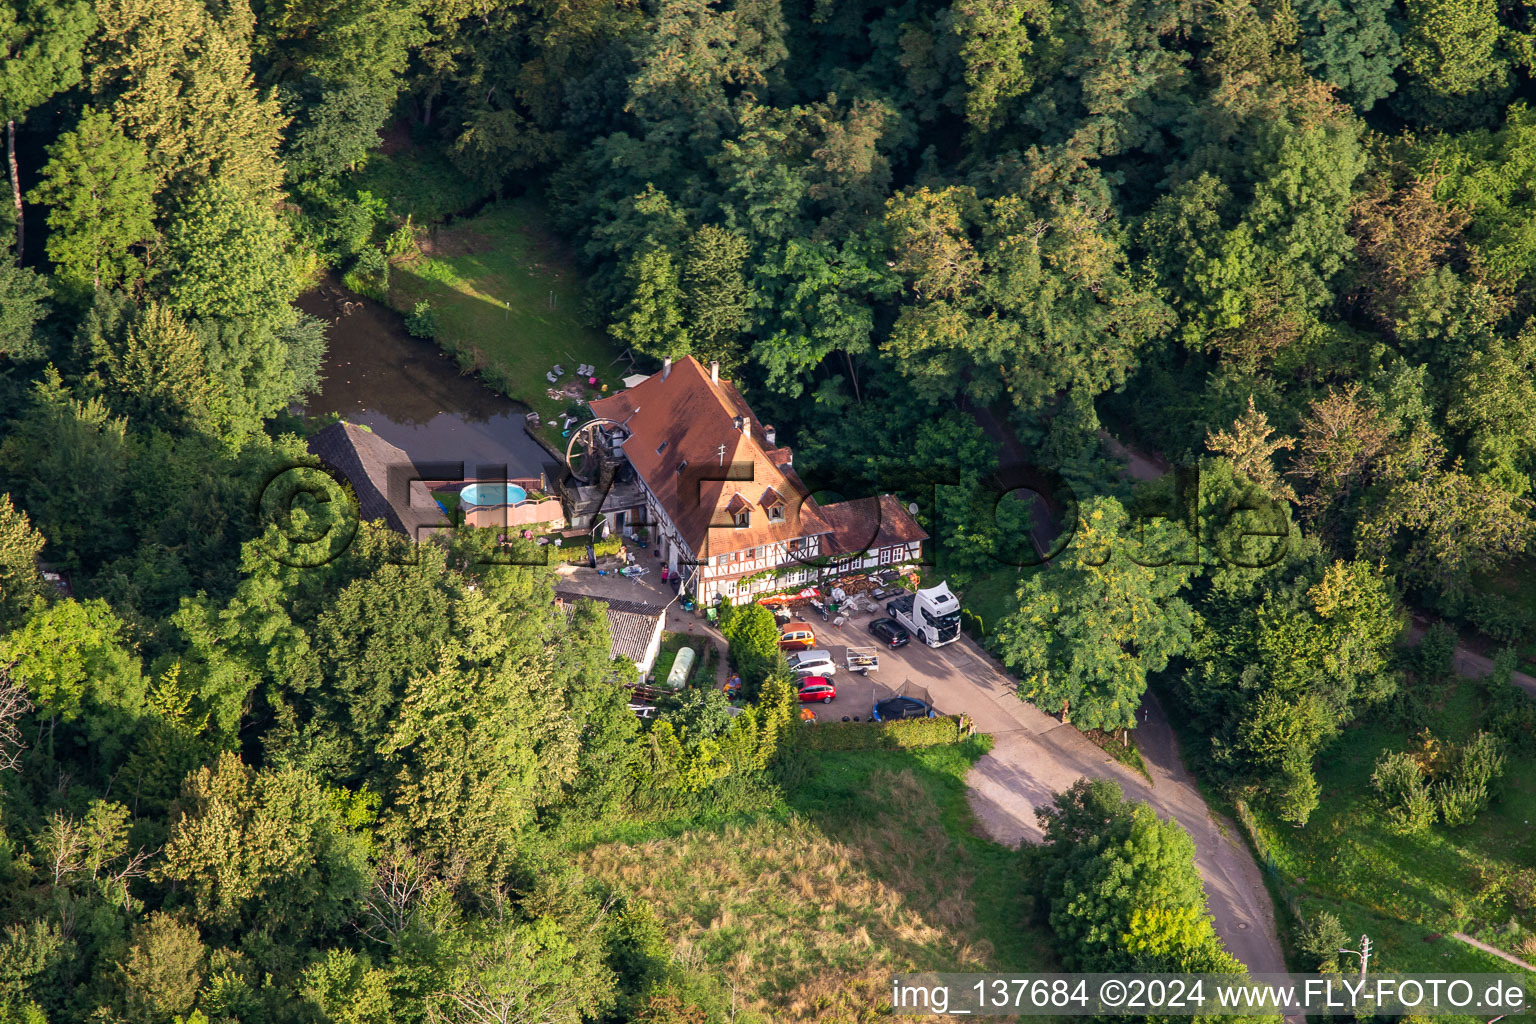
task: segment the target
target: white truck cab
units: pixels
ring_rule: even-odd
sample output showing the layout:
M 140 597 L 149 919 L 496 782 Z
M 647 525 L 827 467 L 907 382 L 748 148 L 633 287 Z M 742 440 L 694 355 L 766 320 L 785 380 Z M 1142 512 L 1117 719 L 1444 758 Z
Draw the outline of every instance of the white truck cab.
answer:
M 937 586 L 916 591 L 913 595 L 897 598 L 887 603 L 887 614 L 907 629 L 912 636 L 931 647 L 939 647 L 958 639 L 960 631 L 960 606 L 958 598 L 950 591 L 946 583 L 941 582 Z

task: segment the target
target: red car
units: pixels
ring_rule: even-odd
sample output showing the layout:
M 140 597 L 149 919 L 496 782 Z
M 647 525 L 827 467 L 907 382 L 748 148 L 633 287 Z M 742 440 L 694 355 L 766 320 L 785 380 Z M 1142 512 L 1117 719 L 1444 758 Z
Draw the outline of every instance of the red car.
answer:
M 816 702 L 829 703 L 836 697 L 836 690 L 831 680 L 823 676 L 806 676 L 799 681 L 799 701 L 804 702 Z

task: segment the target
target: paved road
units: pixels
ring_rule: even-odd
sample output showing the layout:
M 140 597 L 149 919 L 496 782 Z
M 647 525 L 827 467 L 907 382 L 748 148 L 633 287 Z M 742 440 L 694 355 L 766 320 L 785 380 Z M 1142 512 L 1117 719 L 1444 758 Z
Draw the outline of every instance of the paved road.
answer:
M 940 711 L 970 715 L 978 730 L 994 735 L 994 750 L 978 762 L 968 779 L 973 809 L 988 833 L 1008 846 L 1043 838 L 1033 812 L 1082 776 L 1116 780 L 1130 797 L 1148 802 L 1163 818 L 1176 820 L 1195 840 L 1197 865 L 1203 878 L 1216 930 L 1230 951 L 1254 972 L 1283 973 L 1286 967 L 1274 923 L 1272 905 L 1258 868 L 1234 823 L 1211 813 L 1181 760 L 1174 734 L 1161 708 L 1148 695 L 1148 719 L 1138 730 L 1138 741 L 1154 782 L 1117 763 L 1074 729 L 1037 710 L 1016 696 L 1014 681 L 968 636 L 937 651 L 915 643 L 895 652 L 881 651 L 881 669 L 868 680 L 842 672 L 837 676 L 838 700 L 815 708 L 819 717 L 867 716 L 874 694 L 926 688 Z M 843 644 L 870 644 L 864 626 L 872 615 L 851 620 L 843 629 L 818 625 L 826 646 L 841 660 Z

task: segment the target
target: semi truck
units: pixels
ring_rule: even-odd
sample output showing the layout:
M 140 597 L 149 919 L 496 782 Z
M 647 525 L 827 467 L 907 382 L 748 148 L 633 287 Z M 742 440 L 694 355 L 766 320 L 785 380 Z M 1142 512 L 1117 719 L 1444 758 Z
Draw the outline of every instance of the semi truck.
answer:
M 957 640 L 960 633 L 960 607 L 958 599 L 949 589 L 946 582 L 936 586 L 918 590 L 913 594 L 891 600 L 886 606 L 887 614 L 903 626 L 915 638 L 931 647 L 939 647 Z

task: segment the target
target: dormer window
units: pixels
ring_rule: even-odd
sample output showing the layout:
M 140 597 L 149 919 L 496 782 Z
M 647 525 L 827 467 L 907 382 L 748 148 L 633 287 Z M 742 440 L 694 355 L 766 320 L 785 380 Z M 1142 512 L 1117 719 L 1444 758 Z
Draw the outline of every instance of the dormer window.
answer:
M 726 508 L 727 513 L 731 516 L 737 528 L 747 528 L 750 524 L 750 503 L 738 492 L 732 496 Z
M 784 510 L 785 502 L 781 495 L 772 487 L 767 487 L 761 499 L 761 503 L 765 509 L 769 522 L 782 522 L 784 518 Z

